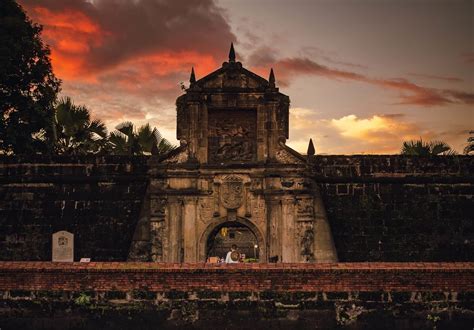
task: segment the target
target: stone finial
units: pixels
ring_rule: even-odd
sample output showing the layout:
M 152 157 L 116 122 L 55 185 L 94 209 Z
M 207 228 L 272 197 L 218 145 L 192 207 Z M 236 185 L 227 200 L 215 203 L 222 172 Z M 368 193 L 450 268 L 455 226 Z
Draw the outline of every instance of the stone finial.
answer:
M 312 139 L 310 138 L 308 147 L 307 152 L 307 156 L 314 156 L 315 154 L 315 150 Z
M 275 87 L 275 78 L 273 69 L 272 67 L 270 73 L 269 77 L 269 81 L 270 87 Z
M 234 63 L 236 58 L 235 54 L 234 45 L 233 47 L 233 43 L 232 41 L 229 53 L 229 61 L 230 63 Z
M 194 67 L 192 67 L 192 70 L 190 76 L 190 80 L 189 80 L 191 84 L 194 84 L 196 81 L 194 69 Z

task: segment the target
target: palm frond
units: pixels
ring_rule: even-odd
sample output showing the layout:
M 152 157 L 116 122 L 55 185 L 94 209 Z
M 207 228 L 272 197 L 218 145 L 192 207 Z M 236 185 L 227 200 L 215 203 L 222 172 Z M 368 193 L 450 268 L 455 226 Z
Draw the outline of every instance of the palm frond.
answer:
M 133 123 L 128 121 L 124 122 L 122 122 L 122 123 L 116 126 L 116 130 L 124 134 L 128 137 L 130 137 L 133 135 L 134 127 Z

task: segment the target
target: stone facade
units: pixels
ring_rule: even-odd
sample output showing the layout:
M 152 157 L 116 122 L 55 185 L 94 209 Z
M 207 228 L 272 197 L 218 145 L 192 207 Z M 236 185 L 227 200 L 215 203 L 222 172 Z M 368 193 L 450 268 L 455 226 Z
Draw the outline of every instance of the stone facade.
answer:
M 232 46 L 228 62 L 224 62 L 221 68 L 197 81 L 192 71 L 189 88 L 177 100 L 177 136 L 182 146 L 163 159 L 150 159 L 150 183 L 145 203 L 145 209 L 136 231 L 129 256 L 129 260 L 176 262 L 188 262 L 205 261 L 209 256 L 207 243 L 216 228 L 237 223 L 250 229 L 256 237 L 260 261 L 303 262 L 320 262 L 337 260 L 332 238 L 318 186 L 306 173 L 306 158 L 284 144 L 289 135 L 289 97 L 281 93 L 275 85 L 275 78 L 272 70 L 268 81 L 244 68 L 240 62 L 236 62 Z

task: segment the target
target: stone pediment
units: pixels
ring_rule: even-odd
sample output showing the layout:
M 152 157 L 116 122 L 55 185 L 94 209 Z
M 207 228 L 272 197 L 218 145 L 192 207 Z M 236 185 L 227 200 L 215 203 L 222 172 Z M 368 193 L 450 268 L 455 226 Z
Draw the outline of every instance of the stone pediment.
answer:
M 306 160 L 305 157 L 285 144 L 281 143 L 279 146 L 279 148 L 275 154 L 275 158 L 278 163 L 287 164 L 305 164 Z
M 250 89 L 263 91 L 269 87 L 269 82 L 262 77 L 242 67 L 241 62 L 225 62 L 221 68 L 215 71 L 191 84 L 190 89 L 200 88 L 201 89 L 223 90 L 244 89 L 246 90 Z

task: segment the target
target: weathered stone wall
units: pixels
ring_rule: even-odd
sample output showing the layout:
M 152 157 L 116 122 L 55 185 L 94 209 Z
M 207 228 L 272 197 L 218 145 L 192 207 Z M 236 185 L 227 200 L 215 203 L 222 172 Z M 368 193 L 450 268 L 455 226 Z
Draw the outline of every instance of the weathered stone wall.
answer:
M 463 156 L 426 158 L 395 156 L 316 156 L 310 162 L 310 174 L 319 185 L 339 256 L 340 261 L 474 261 L 474 157 Z M 60 230 L 67 230 L 75 234 L 75 258 L 90 257 L 94 260 L 126 260 L 129 247 L 145 194 L 147 183 L 147 157 L 60 157 L 50 158 L 33 156 L 24 158 L 14 157 L 0 157 L 0 260 L 51 260 L 51 233 Z
M 336 247 L 340 261 L 474 261 L 474 157 L 464 156 L 426 158 L 401 156 L 317 156 L 312 159 L 312 175 L 319 184 L 331 226 Z
M 282 264 L 235 264 L 227 265 L 139 263 L 101 263 L 79 264 L 4 262 L 0 264 L 0 324 L 3 329 L 29 328 L 54 329 L 74 328 L 79 329 L 152 329 L 185 328 L 266 329 L 270 328 L 305 329 L 346 327 L 352 329 L 379 329 L 387 326 L 391 329 L 470 329 L 474 320 L 473 300 L 474 282 L 474 263 L 404 263 Z
M 146 157 L 56 157 L 32 156 L 26 157 L 0 157 L 0 260 L 51 260 L 51 236 L 55 231 L 66 230 L 75 234 L 75 260 L 84 257 L 89 257 L 93 260 L 126 260 L 127 254 L 145 193 L 148 180 L 146 175 L 147 171 Z

